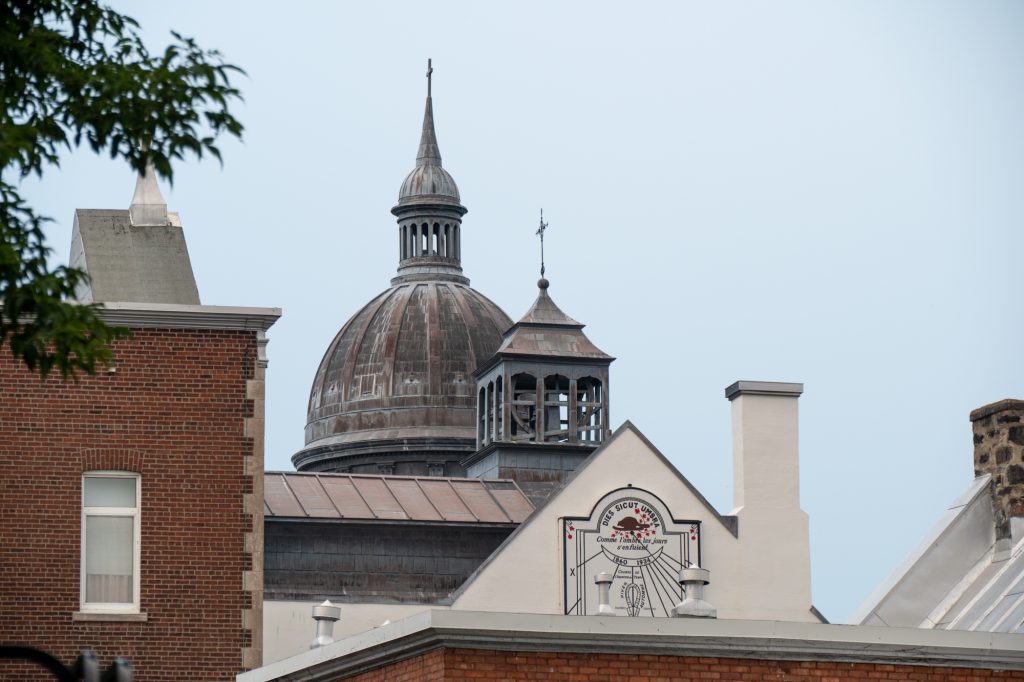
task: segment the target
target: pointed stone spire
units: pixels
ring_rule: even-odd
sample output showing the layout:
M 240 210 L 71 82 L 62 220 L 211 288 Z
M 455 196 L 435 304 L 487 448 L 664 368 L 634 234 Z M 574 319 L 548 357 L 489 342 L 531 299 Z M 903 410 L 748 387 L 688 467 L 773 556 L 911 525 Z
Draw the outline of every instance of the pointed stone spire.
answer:
M 135 226 L 164 226 L 170 224 L 166 202 L 160 190 L 152 164 L 148 164 L 145 172 L 139 174 L 129 211 L 131 224 Z

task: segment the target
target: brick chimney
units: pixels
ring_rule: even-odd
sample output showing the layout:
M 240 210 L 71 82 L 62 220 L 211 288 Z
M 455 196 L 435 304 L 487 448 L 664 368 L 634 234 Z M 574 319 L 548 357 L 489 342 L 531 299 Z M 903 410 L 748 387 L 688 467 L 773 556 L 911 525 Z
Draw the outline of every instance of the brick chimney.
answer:
M 970 414 L 973 430 L 975 476 L 991 474 L 991 488 L 997 540 L 1009 539 L 1011 535 L 1010 522 L 1011 517 L 1024 517 L 1024 400 L 1005 399 L 975 409 Z

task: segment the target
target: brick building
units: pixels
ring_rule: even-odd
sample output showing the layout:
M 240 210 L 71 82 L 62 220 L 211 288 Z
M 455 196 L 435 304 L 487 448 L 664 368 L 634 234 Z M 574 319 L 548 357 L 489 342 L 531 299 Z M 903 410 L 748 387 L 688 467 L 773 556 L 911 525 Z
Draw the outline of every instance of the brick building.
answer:
M 80 292 L 82 299 L 105 302 L 104 319 L 133 333 L 113 346 L 113 366 L 76 382 L 47 381 L 0 353 L 0 568 L 0 642 L 38 647 L 69 665 L 84 647 L 97 651 L 104 668 L 113 656 L 129 657 L 138 680 L 202 679 L 226 680 L 261 663 L 263 414 L 266 331 L 280 315 L 280 310 L 200 305 L 178 217 L 167 212 L 151 179 L 141 181 L 130 211 L 77 211 L 72 259 L 92 274 L 91 287 Z M 0 661 L 0 679 L 50 679 L 40 669 Z

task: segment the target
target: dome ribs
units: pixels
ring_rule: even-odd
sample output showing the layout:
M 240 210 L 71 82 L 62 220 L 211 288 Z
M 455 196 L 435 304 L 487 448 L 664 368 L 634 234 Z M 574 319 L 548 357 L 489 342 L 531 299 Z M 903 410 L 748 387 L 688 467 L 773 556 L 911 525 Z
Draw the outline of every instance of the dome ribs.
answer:
M 382 382 L 385 389 L 385 396 L 398 395 L 395 384 L 396 355 L 402 326 L 411 297 L 412 291 L 417 285 L 403 285 L 396 288 L 395 296 L 401 296 L 401 301 L 398 308 L 392 316 L 385 336 L 384 349 L 384 359 L 382 373 Z
M 428 334 L 429 321 L 424 301 L 425 291 L 430 285 L 416 284 L 409 288 L 408 299 L 395 340 L 395 378 L 392 384 L 392 396 L 421 396 L 425 394 L 429 385 L 429 357 L 427 345 L 424 341 Z
M 356 358 L 358 354 L 367 329 L 377 313 L 390 297 L 385 292 L 363 309 L 364 311 L 373 306 L 372 312 L 366 315 L 359 327 L 352 335 L 352 340 L 346 350 L 342 366 L 343 370 L 341 384 L 337 393 L 341 395 L 339 402 L 347 401 L 351 392 L 351 388 L 356 367 Z M 337 355 L 332 359 L 332 363 L 338 359 Z M 344 333 L 348 329 L 342 329 Z
M 358 343 L 355 347 L 354 361 L 350 366 L 351 376 L 347 394 L 349 400 L 380 399 L 384 394 L 383 386 L 378 386 L 378 379 L 381 374 L 383 363 L 382 347 L 386 335 L 382 332 L 388 327 L 394 309 L 400 300 L 393 294 L 386 298 L 378 308 L 358 338 Z
M 336 335 L 322 359 L 313 384 L 308 409 L 308 420 L 311 424 L 315 416 L 320 416 L 320 407 L 325 404 L 331 405 L 331 401 L 324 401 L 325 393 L 329 392 L 333 384 L 335 391 L 344 394 L 347 380 L 344 361 L 348 356 L 357 334 L 349 333 L 356 327 L 363 328 L 386 296 L 387 292 L 383 292 L 372 300 L 350 318 Z
M 457 302 L 457 306 L 461 313 L 467 330 L 466 345 L 466 349 L 469 355 L 470 377 L 480 361 L 479 350 L 474 343 L 474 330 L 478 327 L 478 322 L 475 314 L 468 301 L 469 296 L 466 292 L 473 291 L 468 287 L 464 287 L 448 284 L 448 288 Z
M 471 396 L 472 371 L 475 367 L 475 360 L 472 356 L 469 330 L 475 323 L 469 308 L 461 304 L 461 298 L 454 293 L 451 284 L 439 285 L 436 289 L 439 301 L 440 326 L 444 331 L 441 341 L 440 372 L 441 390 L 443 395 L 458 396 Z
M 441 326 L 439 311 L 439 285 L 429 287 L 430 293 L 425 301 L 426 305 L 427 323 L 426 330 L 427 334 L 426 343 L 428 359 L 428 394 L 433 397 L 441 395 L 441 369 L 442 355 L 441 351 L 442 339 L 447 334 L 447 329 Z

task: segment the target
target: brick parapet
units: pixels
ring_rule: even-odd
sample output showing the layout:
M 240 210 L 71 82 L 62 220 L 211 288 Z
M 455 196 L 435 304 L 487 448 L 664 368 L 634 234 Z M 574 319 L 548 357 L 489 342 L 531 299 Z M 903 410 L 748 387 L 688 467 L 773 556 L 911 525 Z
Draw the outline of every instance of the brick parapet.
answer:
M 865 663 L 815 660 L 777 660 L 710 657 L 561 652 L 529 652 L 455 648 L 431 651 L 416 657 L 397 661 L 378 669 L 335 679 L 356 682 L 425 682 L 477 680 L 561 680 L 569 682 L 667 682 L 705 680 L 745 682 L 838 682 L 861 680 L 917 680 L 933 682 L 991 682 L 995 680 L 1024 680 L 1024 671 L 979 670 L 974 668 Z
M 669 618 L 588 617 L 437 609 L 422 612 L 240 675 L 237 682 L 336 682 L 384 669 L 383 680 L 396 664 L 442 650 L 446 652 L 442 679 L 568 679 L 572 680 L 671 679 L 827 680 L 831 678 L 957 680 L 998 677 L 1024 680 L 1024 651 L 1016 634 L 770 621 Z M 710 671 L 695 666 L 710 664 L 747 667 L 747 677 L 722 675 L 726 670 Z M 492 660 L 474 660 L 471 666 L 454 665 L 474 651 Z M 808 668 L 819 670 L 813 676 L 800 678 Z

